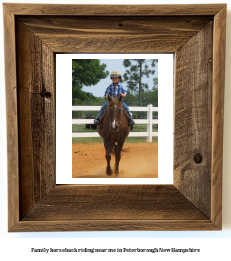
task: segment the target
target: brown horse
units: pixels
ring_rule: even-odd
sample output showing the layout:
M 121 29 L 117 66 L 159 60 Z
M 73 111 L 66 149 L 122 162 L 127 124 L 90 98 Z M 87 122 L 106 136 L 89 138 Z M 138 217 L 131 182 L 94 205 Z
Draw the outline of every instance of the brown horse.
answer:
M 108 95 L 108 104 L 107 111 L 104 117 L 102 123 L 103 127 L 101 130 L 100 126 L 97 126 L 98 133 L 104 140 L 104 145 L 106 152 L 107 167 L 106 168 L 106 174 L 110 176 L 113 172 L 110 166 L 111 153 L 115 155 L 115 161 L 116 159 L 115 168 L 115 173 L 116 177 L 119 177 L 119 164 L 121 157 L 121 152 L 125 139 L 128 135 L 130 130 L 130 126 L 128 126 L 127 119 L 122 108 L 122 95 L 118 98 L 112 98 Z

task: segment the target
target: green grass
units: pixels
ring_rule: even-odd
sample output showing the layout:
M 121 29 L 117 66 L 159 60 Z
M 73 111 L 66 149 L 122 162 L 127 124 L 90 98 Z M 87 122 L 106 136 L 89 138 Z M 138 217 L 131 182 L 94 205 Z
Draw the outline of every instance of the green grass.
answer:
M 97 132 L 97 129 L 93 129 L 89 128 L 89 129 L 85 127 L 85 124 L 77 125 L 79 124 L 73 124 L 72 126 L 72 130 L 73 134 L 75 132 Z
M 72 144 L 76 144 L 81 143 L 85 144 L 90 143 L 103 143 L 103 139 L 100 137 L 91 137 L 87 138 L 72 138 Z M 126 139 L 126 143 L 141 143 L 147 142 L 147 137 L 127 137 Z M 158 137 L 153 137 L 152 140 L 153 143 L 158 143 Z
M 90 129 L 92 128 L 87 129 L 84 124 L 79 125 L 77 124 L 73 124 L 72 127 L 72 132 L 97 132 L 97 130 L 95 129 Z M 132 131 L 130 132 L 146 132 L 147 130 L 147 125 L 145 124 L 138 124 L 134 126 Z M 156 124 L 153 124 L 153 126 L 152 131 L 154 132 L 158 132 L 158 129 L 156 128 Z
M 89 137 L 87 138 L 72 138 L 72 144 L 81 143 L 85 143 L 83 144 L 90 143 L 102 143 L 103 141 L 104 140 L 100 137 Z M 93 129 L 89 129 L 85 128 L 85 125 L 79 125 L 73 124 L 72 127 L 72 132 L 97 132 L 97 130 Z M 147 137 L 127 137 L 126 140 L 127 143 L 134 143 L 145 142 L 147 141 Z M 146 132 L 147 130 L 147 125 L 145 124 L 136 124 L 131 132 Z M 158 143 L 158 137 L 153 137 L 151 142 Z M 158 130 L 156 127 L 156 125 L 153 125 L 153 132 L 158 132 Z
M 103 143 L 103 139 L 100 137 L 89 137 L 87 138 L 84 137 L 80 138 L 72 138 L 72 144 L 76 144 L 81 143 L 85 144 L 90 143 Z

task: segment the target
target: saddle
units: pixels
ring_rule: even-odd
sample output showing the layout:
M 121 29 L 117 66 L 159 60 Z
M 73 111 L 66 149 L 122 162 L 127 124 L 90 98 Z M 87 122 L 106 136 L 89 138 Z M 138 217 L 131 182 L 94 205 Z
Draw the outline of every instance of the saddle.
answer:
M 100 116 L 98 118 L 100 121 L 100 128 L 103 129 L 103 119 L 106 114 L 106 113 L 108 109 L 109 108 L 105 108 L 102 112 Z M 127 111 L 126 111 L 124 107 L 122 107 L 122 109 L 127 119 L 127 120 L 131 119 L 131 117 Z M 133 127 L 132 125 L 131 128 Z
M 105 108 L 102 112 L 98 118 L 100 121 L 100 128 L 103 129 L 103 119 L 106 114 L 106 113 L 108 109 L 109 108 Z

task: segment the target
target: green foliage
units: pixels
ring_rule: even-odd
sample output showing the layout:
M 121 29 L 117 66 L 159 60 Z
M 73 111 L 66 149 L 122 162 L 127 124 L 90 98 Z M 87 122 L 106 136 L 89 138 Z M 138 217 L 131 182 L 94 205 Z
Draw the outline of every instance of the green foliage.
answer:
M 154 78 L 153 81 L 153 85 L 152 89 L 144 90 L 142 93 L 142 98 L 141 103 L 140 105 L 139 98 L 139 92 L 137 91 L 133 93 L 135 94 L 128 93 L 128 95 L 122 99 L 128 106 L 148 106 L 146 105 L 151 104 L 155 107 L 158 107 L 158 78 Z M 147 112 L 141 112 L 143 113 L 133 111 L 133 117 L 134 119 L 139 118 L 147 118 Z M 153 112 L 153 116 L 158 116 L 158 112 Z
M 81 106 L 102 106 L 107 100 L 107 98 L 105 97 L 95 97 L 94 100 L 83 100 L 75 99 L 72 101 L 72 105 Z M 86 117 L 86 111 L 72 111 L 72 118 L 74 119 L 84 117 Z M 91 112 L 92 118 L 95 118 L 98 112 L 98 111 L 93 112 L 93 111 Z
M 88 101 L 97 99 L 96 98 L 92 93 L 88 92 L 84 92 L 82 89 L 84 85 L 89 86 L 97 84 L 100 80 L 106 78 L 109 74 L 109 72 L 105 70 L 106 68 L 106 64 L 100 64 L 100 60 L 98 59 L 73 59 L 72 62 L 72 101 L 73 105 L 75 100 L 80 101 L 88 100 Z
M 147 104 L 151 104 L 156 107 L 158 107 L 158 78 L 154 78 L 153 80 L 154 84 L 152 90 L 144 90 L 142 93 L 142 105 L 146 106 Z M 129 103 L 134 106 L 138 106 L 139 104 L 139 95 L 138 91 L 137 91 L 132 94 L 130 93 L 125 97 L 123 99 L 124 102 L 129 104 Z
M 142 97 L 143 95 L 143 100 L 145 100 L 145 103 L 148 104 L 153 104 L 153 106 L 158 107 L 158 78 L 153 78 L 153 87 L 151 91 L 149 90 L 148 90 L 144 92 L 143 91 Z
M 127 69 L 123 76 L 124 81 L 128 82 L 127 83 L 127 87 L 129 95 L 130 94 L 137 95 L 138 93 L 139 99 L 139 105 L 141 105 L 141 92 L 143 93 L 148 90 L 149 87 L 147 83 L 142 82 L 142 79 L 144 76 L 148 78 L 155 73 L 155 70 L 151 69 L 149 69 L 148 63 L 146 62 L 151 61 L 151 68 L 155 67 L 156 63 L 158 63 L 157 59 L 148 60 L 144 59 L 125 59 L 123 63 L 123 64 Z

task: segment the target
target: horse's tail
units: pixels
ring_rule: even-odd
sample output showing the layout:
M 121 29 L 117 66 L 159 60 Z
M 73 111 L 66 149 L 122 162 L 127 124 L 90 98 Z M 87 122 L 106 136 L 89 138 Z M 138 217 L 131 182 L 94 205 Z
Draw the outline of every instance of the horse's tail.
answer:
M 116 146 L 118 146 L 114 143 L 110 143 L 110 148 L 111 154 L 115 155 Z

